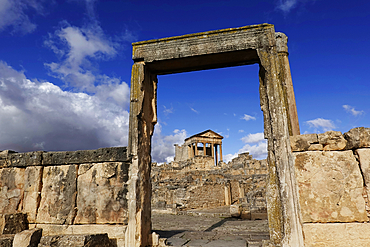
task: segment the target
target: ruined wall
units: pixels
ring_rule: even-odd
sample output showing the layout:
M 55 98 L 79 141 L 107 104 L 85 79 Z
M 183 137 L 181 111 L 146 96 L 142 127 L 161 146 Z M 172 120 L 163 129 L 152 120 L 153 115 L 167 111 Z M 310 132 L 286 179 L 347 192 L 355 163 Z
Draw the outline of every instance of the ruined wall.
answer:
M 299 192 L 299 197 L 305 241 L 305 246 L 369 246 L 370 238 L 368 233 L 370 229 L 369 224 L 370 209 L 369 205 L 370 187 L 370 128 L 353 128 L 344 134 L 336 131 L 331 131 L 321 134 L 312 134 L 295 136 L 291 137 L 291 146 L 295 162 L 295 168 Z
M 19 212 L 27 213 L 30 228 L 34 227 L 43 228 L 43 235 L 65 234 L 108 233 L 110 238 L 123 239 L 127 221 L 127 185 L 129 164 L 125 147 L 103 149 L 69 152 L 42 152 L 16 153 L 9 151 L 0 152 L 0 215 L 10 214 Z
M 188 146 L 183 145 L 183 146 L 176 144 L 175 145 L 175 156 L 174 161 L 180 162 L 179 161 L 187 160 L 188 158 Z
M 210 208 L 227 205 L 234 203 L 244 202 L 252 204 L 266 209 L 265 193 L 266 179 L 268 170 L 266 160 L 254 160 L 248 153 L 241 154 L 227 164 L 221 163 L 223 165 L 215 167 L 213 161 L 213 157 L 196 157 L 185 162 L 173 162 L 159 166 L 152 166 L 152 207 L 158 209 L 173 208 L 179 210 Z

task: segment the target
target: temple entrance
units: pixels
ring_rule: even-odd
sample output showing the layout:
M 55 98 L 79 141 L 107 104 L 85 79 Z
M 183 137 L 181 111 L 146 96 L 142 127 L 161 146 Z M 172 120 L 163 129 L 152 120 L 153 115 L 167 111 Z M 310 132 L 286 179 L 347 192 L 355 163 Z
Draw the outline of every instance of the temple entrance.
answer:
M 302 228 L 298 208 L 298 201 L 292 156 L 290 151 L 289 136 L 295 134 L 299 134 L 299 128 L 289 67 L 286 35 L 279 33 L 275 33 L 274 26 L 267 24 L 258 25 L 193 34 L 169 38 L 139 42 L 133 44 L 133 57 L 134 63 L 132 71 L 129 138 L 128 153 L 131 158 L 129 185 L 129 221 L 125 239 L 127 246 L 146 246 L 150 245 L 151 223 L 150 195 L 151 191 L 150 177 L 151 161 L 151 139 L 157 119 L 157 75 L 252 64 L 259 63 L 260 95 L 260 102 L 264 117 L 264 135 L 268 142 L 268 153 L 269 181 L 267 187 L 268 209 L 271 245 L 294 246 L 303 246 Z

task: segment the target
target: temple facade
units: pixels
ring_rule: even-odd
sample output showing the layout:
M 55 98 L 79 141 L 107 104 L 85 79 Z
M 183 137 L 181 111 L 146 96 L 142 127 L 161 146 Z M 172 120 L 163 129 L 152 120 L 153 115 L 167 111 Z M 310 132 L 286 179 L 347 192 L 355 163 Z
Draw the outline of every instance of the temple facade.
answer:
M 208 156 L 213 158 L 216 165 L 223 160 L 222 155 L 222 141 L 223 137 L 215 132 L 211 130 L 207 130 L 200 133 L 194 135 L 185 139 L 185 143 L 181 146 L 175 143 L 175 156 L 174 161 L 176 162 L 185 161 L 189 159 L 193 158 L 197 156 Z

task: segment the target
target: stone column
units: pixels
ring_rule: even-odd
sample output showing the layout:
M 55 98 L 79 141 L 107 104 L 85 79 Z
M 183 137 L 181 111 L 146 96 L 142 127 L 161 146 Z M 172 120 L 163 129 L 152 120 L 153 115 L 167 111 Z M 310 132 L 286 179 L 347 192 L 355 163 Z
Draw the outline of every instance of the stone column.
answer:
M 238 186 L 239 184 L 239 198 L 244 198 L 245 196 L 244 186 L 243 182 L 239 181 Z
M 225 193 L 225 205 L 231 205 L 231 186 L 230 182 L 226 182 L 224 187 Z
M 289 131 L 291 136 L 300 135 L 300 131 L 296 104 L 291 75 L 290 67 L 289 63 L 287 42 L 288 40 L 287 36 L 283 33 L 278 32 L 275 33 L 276 39 L 276 45 L 279 58 L 280 68 L 282 74 L 282 78 L 284 94 L 287 102 L 287 109 L 289 124 Z
M 206 143 L 203 143 L 203 156 L 206 156 Z
M 195 145 L 195 156 L 199 155 L 198 154 L 198 143 L 196 140 Z
M 223 161 L 222 152 L 222 144 L 220 144 L 220 161 L 222 162 Z
M 218 144 L 215 144 L 215 164 L 217 167 L 218 163 L 218 151 L 217 150 Z
M 192 158 L 192 146 L 190 145 L 186 146 L 188 147 L 188 159 Z
M 131 162 L 129 170 L 128 191 L 128 225 L 125 235 L 125 246 L 136 247 L 148 246 L 150 244 L 151 226 L 151 160 L 151 139 L 157 119 L 157 76 L 149 71 L 144 62 L 135 62 L 132 68 L 130 99 L 130 112 L 129 131 L 128 152 Z
M 211 143 L 211 155 L 214 159 L 214 145 L 215 144 Z

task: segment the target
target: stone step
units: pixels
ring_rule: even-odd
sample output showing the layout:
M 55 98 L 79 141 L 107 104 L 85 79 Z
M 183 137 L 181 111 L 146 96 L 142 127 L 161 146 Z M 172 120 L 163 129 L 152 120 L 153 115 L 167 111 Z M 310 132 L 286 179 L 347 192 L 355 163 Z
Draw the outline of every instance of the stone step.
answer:
M 113 241 L 109 239 L 107 234 L 99 234 L 89 235 L 82 234 L 78 235 L 65 235 L 43 236 L 38 246 L 39 247 L 48 247 L 52 246 L 59 247 L 112 247 L 116 246 L 113 242 Z

